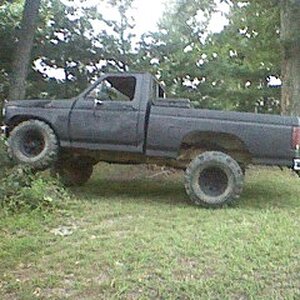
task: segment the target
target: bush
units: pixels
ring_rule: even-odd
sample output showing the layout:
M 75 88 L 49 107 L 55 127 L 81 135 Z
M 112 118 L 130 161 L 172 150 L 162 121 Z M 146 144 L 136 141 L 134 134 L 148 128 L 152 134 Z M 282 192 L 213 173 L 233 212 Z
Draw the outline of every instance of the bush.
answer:
M 42 172 L 35 172 L 27 166 L 16 166 L 9 158 L 7 154 L 7 148 L 5 143 L 5 139 L 1 135 L 0 142 L 0 208 L 6 211 L 10 211 L 14 212 L 22 210 L 32 210 L 36 209 L 49 210 L 60 207 L 70 198 L 69 192 L 65 189 L 58 179 L 52 178 L 48 173 Z
M 52 178 L 48 174 L 39 172 L 35 174 L 30 168 L 22 166 L 16 166 L 6 171 L 6 176 L 0 180 L 0 207 L 5 210 L 14 212 L 22 210 L 33 210 L 35 209 L 50 210 L 61 207 L 70 197 L 68 192 L 57 179 Z
M 10 160 L 8 156 L 7 151 L 6 141 L 4 137 L 0 135 L 0 178 L 1 178 L 6 175 L 6 173 L 7 169 L 12 168 L 14 164 L 13 164 L 12 160 Z

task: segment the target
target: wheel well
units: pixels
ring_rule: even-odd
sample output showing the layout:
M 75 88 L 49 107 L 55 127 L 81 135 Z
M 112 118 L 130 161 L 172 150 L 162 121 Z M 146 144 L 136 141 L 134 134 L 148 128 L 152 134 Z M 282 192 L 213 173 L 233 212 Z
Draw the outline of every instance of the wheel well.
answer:
M 194 157 L 199 154 L 206 151 L 220 151 L 225 153 L 229 155 L 239 162 L 245 165 L 249 164 L 251 161 L 251 155 L 243 141 L 242 141 L 237 137 L 233 135 L 224 133 L 208 132 L 194 132 L 184 137 L 181 144 L 179 156 L 179 159 L 191 161 L 190 160 Z
M 53 131 L 56 135 L 55 129 L 52 126 L 50 122 L 46 121 L 45 119 L 34 116 L 28 115 L 22 115 L 20 116 L 16 116 L 9 120 L 8 123 L 9 127 L 9 131 L 10 133 L 13 129 L 15 127 L 22 122 L 30 120 L 38 120 L 43 122 L 47 124 Z

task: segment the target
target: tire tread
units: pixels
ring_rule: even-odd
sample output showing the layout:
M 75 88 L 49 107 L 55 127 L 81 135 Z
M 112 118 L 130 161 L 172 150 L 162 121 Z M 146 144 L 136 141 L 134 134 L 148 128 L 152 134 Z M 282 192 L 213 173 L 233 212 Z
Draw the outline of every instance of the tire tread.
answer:
M 244 177 L 243 172 L 241 168 L 237 162 L 231 157 L 223 152 L 215 151 L 209 151 L 203 153 L 199 155 L 193 160 L 191 162 L 187 168 L 185 172 L 184 179 L 184 184 L 186 192 L 192 202 L 197 205 L 208 208 L 216 208 L 224 206 L 226 203 L 231 205 L 235 204 L 241 193 L 243 189 Z M 217 203 L 211 204 L 213 203 L 208 203 L 198 197 L 198 196 L 194 191 L 191 185 L 192 178 L 193 174 L 193 170 L 197 168 L 199 165 L 213 160 L 218 161 L 218 162 L 227 164 L 231 169 L 235 175 L 235 185 L 233 189 L 233 193 L 223 202 Z
M 31 120 L 24 121 L 20 123 L 14 128 L 10 134 L 8 141 L 8 147 L 7 149 L 9 157 L 16 163 L 26 164 L 35 169 L 45 169 L 49 167 L 56 159 L 58 154 L 59 149 L 59 145 L 58 140 L 53 130 L 49 125 L 42 121 L 34 119 L 29 119 Z M 48 141 L 48 150 L 43 157 L 39 160 L 32 163 L 25 162 L 21 161 L 15 154 L 16 150 L 13 145 L 13 139 L 17 136 L 20 129 L 25 127 L 42 128 L 46 133 Z

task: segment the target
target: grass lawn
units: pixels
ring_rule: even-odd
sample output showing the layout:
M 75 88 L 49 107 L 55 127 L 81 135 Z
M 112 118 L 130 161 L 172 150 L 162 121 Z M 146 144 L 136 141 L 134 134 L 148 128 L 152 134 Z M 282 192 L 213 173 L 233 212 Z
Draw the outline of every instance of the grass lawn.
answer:
M 44 215 L 36 212 L 9 216 L 0 215 L 0 299 L 200 299 L 300 299 L 300 180 L 290 172 L 277 169 L 250 169 L 247 173 L 244 193 L 236 207 L 216 210 L 197 208 L 189 203 L 184 191 L 180 174 L 173 174 L 168 177 L 163 174 L 155 176 L 154 171 L 145 171 L 145 167 L 137 167 L 100 165 L 87 186 L 71 190 L 75 196 L 68 206 L 68 210 Z

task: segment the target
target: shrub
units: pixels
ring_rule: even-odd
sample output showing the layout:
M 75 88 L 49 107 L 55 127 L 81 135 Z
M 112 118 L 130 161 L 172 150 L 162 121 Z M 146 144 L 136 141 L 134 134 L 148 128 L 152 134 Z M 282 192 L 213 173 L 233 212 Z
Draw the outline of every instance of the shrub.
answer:
M 0 135 L 0 178 L 2 178 L 5 174 L 6 176 L 6 170 L 13 167 L 14 164 L 13 163 L 9 158 L 7 152 L 6 142 L 4 137 Z
M 57 179 L 51 177 L 48 173 L 42 172 L 35 172 L 28 167 L 24 166 L 17 166 L 12 163 L 7 154 L 5 139 L 1 135 L 0 140 L 0 208 L 6 211 L 10 211 L 14 212 L 22 210 L 32 210 L 37 209 L 48 210 L 52 210 L 53 208 L 62 207 L 66 200 L 70 199 L 69 193 Z
M 31 210 L 38 209 L 47 210 L 51 210 L 54 208 L 61 207 L 70 197 L 68 192 L 57 179 L 52 178 L 48 174 L 39 172 L 35 174 L 30 168 L 22 166 L 16 166 L 6 171 L 6 176 L 0 180 L 0 205 L 2 209 L 15 212 L 17 211 L 26 209 Z

